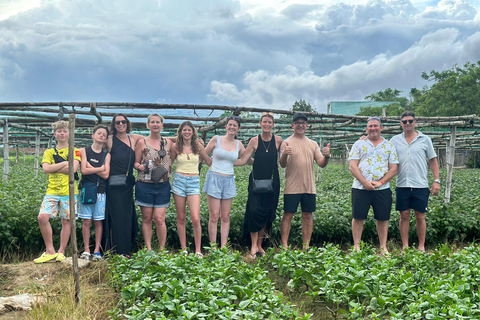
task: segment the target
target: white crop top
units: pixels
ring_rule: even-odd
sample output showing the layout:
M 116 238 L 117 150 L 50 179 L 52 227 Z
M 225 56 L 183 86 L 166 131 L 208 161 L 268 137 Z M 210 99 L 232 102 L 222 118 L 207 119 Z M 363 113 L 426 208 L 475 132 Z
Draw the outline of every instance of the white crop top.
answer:
M 239 150 L 239 140 L 236 140 L 237 144 L 237 147 L 235 151 L 228 151 L 224 150 L 221 146 L 221 137 L 217 135 L 217 144 L 213 152 L 212 165 L 210 170 L 217 173 L 230 175 L 234 175 L 234 169 L 233 165 L 238 158 Z

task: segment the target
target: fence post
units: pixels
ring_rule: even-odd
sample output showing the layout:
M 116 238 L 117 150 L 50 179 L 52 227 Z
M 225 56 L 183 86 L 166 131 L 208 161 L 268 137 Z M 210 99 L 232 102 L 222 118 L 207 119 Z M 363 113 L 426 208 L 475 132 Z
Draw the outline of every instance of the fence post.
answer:
M 456 131 L 456 127 L 454 126 L 452 127 L 451 128 L 451 134 L 450 141 L 447 141 L 447 146 L 446 144 L 447 150 L 446 162 L 447 164 L 447 173 L 446 186 L 445 197 L 444 202 L 449 204 L 450 200 L 452 181 L 453 171 L 455 155 L 455 149 Z
M 69 199 L 70 219 L 71 237 L 72 259 L 73 268 L 74 274 L 75 296 L 75 301 L 78 306 L 81 299 L 80 274 L 79 276 L 78 255 L 77 243 L 76 230 L 76 224 L 75 191 L 74 166 L 74 141 L 75 119 L 75 114 L 71 113 L 69 117 L 69 129 L 68 152 L 69 181 Z
M 9 133 L 8 126 L 8 119 L 6 119 L 3 128 L 3 137 L 4 157 L 4 180 L 8 182 L 9 172 L 9 141 L 8 137 Z
M 37 177 L 38 173 L 39 163 L 40 143 L 40 132 L 37 131 L 36 133 L 35 148 L 35 152 L 34 169 L 34 173 Z

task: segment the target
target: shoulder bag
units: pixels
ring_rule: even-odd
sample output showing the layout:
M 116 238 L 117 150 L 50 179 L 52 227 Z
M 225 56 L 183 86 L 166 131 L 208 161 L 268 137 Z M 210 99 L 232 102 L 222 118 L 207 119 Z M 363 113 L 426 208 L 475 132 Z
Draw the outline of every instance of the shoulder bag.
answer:
M 81 193 L 81 203 L 84 204 L 95 204 L 97 200 L 97 196 L 99 183 L 99 177 L 97 174 L 97 182 L 95 183 L 91 181 L 88 181 L 82 182 Z M 100 166 L 103 165 L 104 160 L 106 156 L 106 151 L 102 152 L 104 153 L 102 161 L 100 165 Z
M 118 175 L 112 175 L 109 177 L 108 182 L 109 187 L 113 188 L 117 188 L 126 187 L 130 186 L 129 179 L 128 171 L 130 166 L 131 160 L 131 156 L 129 156 L 129 162 L 127 167 L 127 171 L 125 175 L 122 174 Z M 131 148 L 131 140 L 129 136 L 128 137 L 130 145 L 130 150 Z
M 272 174 L 270 179 L 255 179 L 254 176 L 253 169 L 252 172 L 252 192 L 255 193 L 273 193 L 273 184 L 274 168 L 276 157 L 275 155 L 274 157 L 274 164 L 272 167 Z M 275 139 L 274 135 L 272 135 L 272 139 Z

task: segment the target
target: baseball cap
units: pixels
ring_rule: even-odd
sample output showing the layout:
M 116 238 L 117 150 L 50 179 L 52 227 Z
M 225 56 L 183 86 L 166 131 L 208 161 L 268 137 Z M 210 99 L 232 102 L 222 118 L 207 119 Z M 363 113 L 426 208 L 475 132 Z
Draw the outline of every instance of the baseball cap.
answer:
M 301 113 L 296 113 L 293 115 L 292 122 L 294 122 L 298 119 L 305 119 L 303 120 L 308 121 L 307 116 L 305 114 Z

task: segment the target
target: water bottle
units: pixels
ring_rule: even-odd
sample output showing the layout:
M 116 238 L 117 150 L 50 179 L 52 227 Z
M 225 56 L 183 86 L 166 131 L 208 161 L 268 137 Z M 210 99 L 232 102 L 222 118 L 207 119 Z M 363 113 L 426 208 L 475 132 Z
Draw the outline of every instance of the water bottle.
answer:
M 153 165 L 152 160 L 149 160 L 148 165 L 148 169 L 149 167 L 148 173 L 145 173 L 145 180 L 151 180 L 151 168 Z

